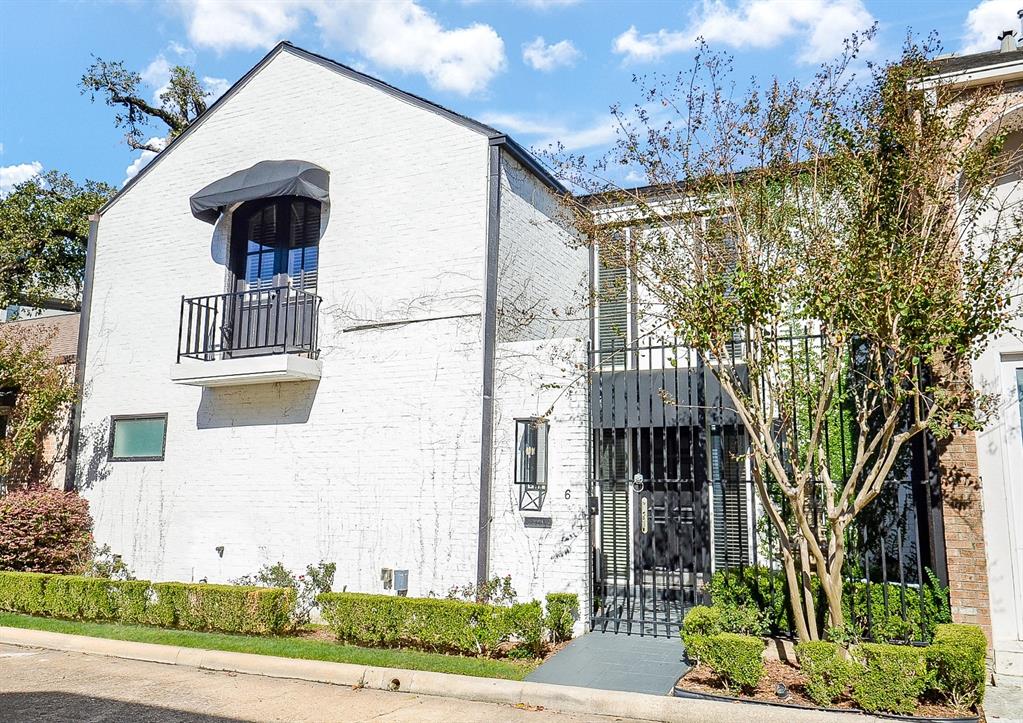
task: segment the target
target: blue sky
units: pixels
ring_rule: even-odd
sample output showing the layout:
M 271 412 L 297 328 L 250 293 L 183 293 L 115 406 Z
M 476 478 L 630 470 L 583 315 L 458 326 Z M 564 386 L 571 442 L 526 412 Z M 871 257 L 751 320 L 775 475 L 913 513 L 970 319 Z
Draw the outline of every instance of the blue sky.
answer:
M 504 130 L 528 147 L 560 141 L 573 150 L 597 155 L 614 138 L 607 108 L 616 101 L 629 105 L 639 100 L 632 75 L 688 68 L 696 36 L 734 54 L 737 77 L 807 77 L 818 62 L 839 50 L 843 36 L 876 20 L 881 30 L 871 53 L 876 59 L 895 56 L 908 29 L 921 33 L 938 30 L 947 51 L 970 52 L 995 48 L 998 30 L 1018 27 L 1016 12 L 1023 0 L 712 0 L 693 2 L 613 2 L 609 0 L 397 0 L 376 3 L 317 0 L 173 0 L 99 2 L 6 0 L 0 25 L 0 193 L 39 170 L 60 169 L 76 178 L 102 180 L 119 186 L 148 159 L 129 149 L 113 123 L 114 110 L 80 95 L 76 83 L 94 55 L 120 61 L 143 73 L 152 95 L 166 79 L 167 66 L 182 62 L 193 65 L 213 93 L 223 92 L 281 38 L 331 57 Z M 165 129 L 154 125 L 154 138 Z

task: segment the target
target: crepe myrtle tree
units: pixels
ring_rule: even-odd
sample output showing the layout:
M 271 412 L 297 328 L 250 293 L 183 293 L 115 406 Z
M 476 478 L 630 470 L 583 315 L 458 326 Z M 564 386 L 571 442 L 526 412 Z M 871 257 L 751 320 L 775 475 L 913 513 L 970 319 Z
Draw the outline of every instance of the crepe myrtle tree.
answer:
M 733 85 L 729 58 L 701 47 L 689 72 L 636 78 L 643 99 L 632 108 L 612 107 L 619 134 L 612 152 L 595 162 L 555 151 L 548 157 L 562 176 L 587 194 L 568 199 L 604 267 L 625 268 L 641 288 L 640 319 L 649 334 L 677 339 L 700 355 L 727 394 L 750 442 L 747 455 L 760 504 L 778 537 L 797 634 L 802 641 L 822 638 L 811 581 L 816 576 L 826 609 L 825 625 L 843 627 L 842 574 L 852 525 L 890 484 L 911 440 L 928 431 L 938 438 L 981 426 L 989 404 L 970 382 L 969 367 L 991 336 L 1009 324 L 1023 249 L 1019 209 L 1001 205 L 990 184 L 1015 160 L 1001 152 L 1006 133 L 994 132 L 977 141 L 979 124 L 997 116 L 997 93 L 925 85 L 937 41 L 907 42 L 898 60 L 884 65 L 864 64 L 856 58 L 873 30 L 847 40 L 842 55 L 805 82 L 754 82 L 744 94 Z M 618 168 L 643 172 L 650 186 L 629 192 L 607 180 Z M 840 426 L 844 463 L 826 436 Z M 797 333 L 799 344 L 783 343 Z

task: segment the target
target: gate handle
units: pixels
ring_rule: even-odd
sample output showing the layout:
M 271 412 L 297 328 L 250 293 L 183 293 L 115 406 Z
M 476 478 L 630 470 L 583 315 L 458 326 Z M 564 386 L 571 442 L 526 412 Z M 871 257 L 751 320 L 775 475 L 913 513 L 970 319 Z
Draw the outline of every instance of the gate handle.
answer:
M 649 530 L 648 497 L 641 497 L 640 502 L 641 530 L 643 534 L 648 534 Z

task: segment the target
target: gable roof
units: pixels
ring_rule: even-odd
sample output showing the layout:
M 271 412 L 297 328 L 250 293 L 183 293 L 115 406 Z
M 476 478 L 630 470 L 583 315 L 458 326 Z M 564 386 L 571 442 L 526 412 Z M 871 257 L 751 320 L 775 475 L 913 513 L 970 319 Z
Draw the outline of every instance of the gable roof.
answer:
M 546 185 L 558 194 L 567 192 L 564 186 L 527 151 L 508 135 L 492 127 L 419 96 L 400 89 L 381 80 L 326 57 L 298 47 L 286 40 L 281 41 L 189 125 L 187 129 L 175 138 L 138 173 L 133 177 L 108 201 L 99 209 L 98 214 L 102 215 L 123 195 L 153 168 L 180 142 L 197 128 L 222 104 L 234 94 L 278 55 L 285 52 L 318 64 L 351 79 L 382 91 L 400 100 L 437 114 L 487 137 L 491 146 L 502 146 Z

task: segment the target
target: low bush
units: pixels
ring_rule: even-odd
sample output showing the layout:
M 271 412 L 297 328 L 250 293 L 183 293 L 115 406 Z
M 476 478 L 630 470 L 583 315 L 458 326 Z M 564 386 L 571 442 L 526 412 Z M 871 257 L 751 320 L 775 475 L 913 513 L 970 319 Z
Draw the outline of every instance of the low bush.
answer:
M 843 609 L 847 623 L 842 633 L 842 640 L 854 641 L 868 637 L 877 642 L 900 640 L 928 641 L 932 638 L 936 625 L 951 622 L 948 591 L 930 570 L 926 570 L 928 579 L 922 586 L 902 588 L 895 583 L 846 582 L 843 588 Z M 712 576 L 707 588 L 714 606 L 724 609 L 753 607 L 759 610 L 770 634 L 790 634 L 795 632 L 787 599 L 787 584 L 783 572 L 758 566 L 720 570 Z M 821 630 L 825 627 L 824 612 L 827 608 L 818 580 L 814 575 L 811 579 L 811 591 L 821 617 L 818 621 Z
M 428 651 L 449 652 L 481 656 L 491 654 L 503 643 L 517 641 L 533 653 L 542 649 L 544 633 L 543 610 L 538 602 L 499 606 L 451 599 L 415 598 L 343 592 L 321 594 L 318 599 L 324 619 L 341 642 L 388 647 L 412 647 Z
M 574 624 L 579 616 L 579 600 L 578 595 L 571 593 L 548 593 L 545 598 L 547 611 L 545 620 L 545 624 L 550 634 L 551 642 L 557 643 L 572 639 Z
M 168 582 L 162 583 L 15 572 L 0 572 L 0 610 L 82 621 L 110 621 L 128 624 L 146 624 L 202 631 L 266 634 L 278 634 L 287 630 L 295 603 L 293 590 Z
M 852 695 L 854 701 L 867 712 L 912 713 L 916 706 L 918 697 L 927 689 L 929 680 L 925 650 L 915 646 L 866 643 L 853 648 L 854 656 L 862 667 L 853 684 Z
M 728 690 L 754 690 L 764 676 L 765 668 L 762 657 L 765 643 L 759 638 L 725 632 L 706 636 L 697 635 L 692 637 L 692 643 L 698 651 L 700 663 L 704 663 L 714 671 Z
M 722 632 L 720 609 L 716 607 L 702 606 L 696 606 L 689 610 L 685 615 L 682 621 L 680 633 L 687 655 L 695 660 L 700 660 L 698 653 L 700 639 Z
M 88 563 L 93 541 L 92 522 L 87 501 L 76 494 L 50 489 L 10 492 L 0 498 L 0 570 L 29 571 L 62 574 L 82 572 Z
M 933 642 L 925 651 L 933 688 L 954 707 L 961 710 L 966 710 L 980 704 L 983 699 L 986 676 L 986 664 L 987 640 L 981 628 L 973 625 L 946 624 L 937 626 Z
M 842 649 L 836 643 L 825 641 L 809 641 L 798 644 L 795 649 L 799 664 L 807 679 L 806 692 L 813 701 L 821 706 L 830 705 L 843 695 L 855 678 L 858 671 L 857 665 L 845 657 Z
M 316 565 L 307 565 L 304 574 L 296 574 L 288 570 L 281 561 L 273 565 L 264 565 L 255 575 L 247 575 L 231 581 L 232 585 L 251 587 L 288 588 L 294 590 L 296 602 L 291 622 L 292 627 L 297 628 L 308 623 L 313 609 L 317 607 L 316 598 L 321 594 L 331 591 L 337 564 L 321 562 Z
M 725 605 L 714 605 L 720 612 L 720 625 L 723 632 L 730 632 L 745 635 L 762 636 L 768 634 L 769 628 L 762 612 L 756 607 L 751 605 L 738 605 L 729 604 Z

